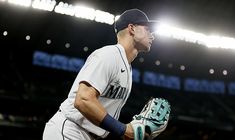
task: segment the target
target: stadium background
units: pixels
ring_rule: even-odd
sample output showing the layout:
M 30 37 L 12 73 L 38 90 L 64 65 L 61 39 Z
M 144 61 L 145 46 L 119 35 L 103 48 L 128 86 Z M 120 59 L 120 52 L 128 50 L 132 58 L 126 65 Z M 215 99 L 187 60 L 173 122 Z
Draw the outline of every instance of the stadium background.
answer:
M 81 66 L 89 54 L 94 50 L 107 44 L 112 44 L 116 43 L 115 33 L 112 25 L 105 24 L 64 15 L 53 12 L 42 11 L 31 8 L 26 8 L 9 3 L 6 1 L 0 1 L 0 62 L 1 66 L 0 71 L 0 139 L 29 140 L 37 140 L 41 139 L 42 134 L 45 123 L 58 109 L 59 104 L 65 99 L 77 73 L 76 68 Z M 139 55 L 132 65 L 135 71 L 132 94 L 122 111 L 120 120 L 127 123 L 131 120 L 131 117 L 139 111 L 150 97 L 163 97 L 169 100 L 172 106 L 171 119 L 166 131 L 157 138 L 161 140 L 211 140 L 234 139 L 235 115 L 235 76 L 234 72 L 235 68 L 235 51 L 232 49 L 210 48 L 197 44 L 174 39 L 158 36 L 154 42 L 150 53 Z M 204 33 L 217 33 L 226 36 L 235 37 L 234 28 L 234 2 L 230 0 L 221 1 L 217 0 L 178 0 L 174 1 L 166 0 L 128 0 L 110 1 L 106 0 L 70 1 L 63 0 L 63 2 L 74 4 L 81 2 L 101 10 L 117 15 L 130 8 L 138 8 L 144 11 L 148 14 L 150 19 L 167 19 L 182 27 Z M 106 139 L 118 139 L 111 135 Z

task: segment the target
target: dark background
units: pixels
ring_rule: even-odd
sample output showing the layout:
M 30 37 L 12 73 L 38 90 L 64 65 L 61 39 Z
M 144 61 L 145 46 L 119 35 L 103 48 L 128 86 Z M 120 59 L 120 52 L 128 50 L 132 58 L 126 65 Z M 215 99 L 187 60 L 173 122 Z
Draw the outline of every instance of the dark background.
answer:
M 46 122 L 58 109 L 59 105 L 67 96 L 73 81 L 78 73 L 32 65 L 33 52 L 37 50 L 47 52 L 51 54 L 58 54 L 86 59 L 89 54 L 96 49 L 108 44 L 116 44 L 116 39 L 115 34 L 112 26 L 95 22 L 58 14 L 51 12 L 41 11 L 30 8 L 17 7 L 6 2 L 0 2 L 0 103 L 0 139 L 29 140 L 37 140 L 41 139 L 44 126 Z M 192 93 L 182 90 L 172 90 L 164 88 L 143 85 L 142 81 L 139 83 L 133 83 L 133 87 L 131 96 L 122 111 L 120 118 L 121 121 L 126 123 L 130 121 L 132 116 L 140 111 L 150 97 L 162 97 L 168 99 L 172 106 L 172 110 L 169 124 L 166 130 L 157 139 L 162 140 L 220 140 L 224 139 L 231 140 L 235 139 L 234 135 L 235 119 L 235 96 L 228 95 L 227 90 L 225 94 Z M 100 10 L 109 12 L 115 15 L 121 14 L 125 10 L 131 8 L 138 8 L 146 12 L 150 19 L 171 19 L 175 24 L 188 29 L 207 34 L 216 33 L 226 36 L 234 37 L 235 2 L 231 0 L 163 0 L 117 0 L 119 1 L 98 0 L 76 1 L 66 1 L 71 4 L 80 3 L 85 3 Z M 148 70 L 166 74 L 167 75 L 175 75 L 183 79 L 190 77 L 198 79 L 219 80 L 223 81 L 227 83 L 235 81 L 235 51 L 223 49 L 210 49 L 206 47 L 166 38 L 158 37 L 154 42 L 150 53 L 146 54 L 140 54 L 131 66 L 138 69 L 143 72 Z M 209 74 L 209 68 L 215 68 L 215 74 Z M 158 66 L 155 65 L 155 60 L 160 60 L 162 65 Z M 180 64 L 186 67 L 185 72 L 179 69 Z M 225 69 L 228 71 L 228 75 L 223 75 L 221 71 Z M 46 39 L 51 39 L 52 43 L 50 45 L 46 44 Z M 25 35 L 30 35 L 30 41 L 25 40 Z M 87 52 L 82 51 L 84 47 L 90 48 Z M 111 135 L 106 139 L 118 139 Z M 64 43 L 70 43 L 70 47 L 66 48 Z M 139 62 L 139 58 L 144 58 L 144 63 Z M 8 36 L 3 36 L 4 31 L 8 32 Z M 174 66 L 171 68 L 167 67 L 170 63 Z

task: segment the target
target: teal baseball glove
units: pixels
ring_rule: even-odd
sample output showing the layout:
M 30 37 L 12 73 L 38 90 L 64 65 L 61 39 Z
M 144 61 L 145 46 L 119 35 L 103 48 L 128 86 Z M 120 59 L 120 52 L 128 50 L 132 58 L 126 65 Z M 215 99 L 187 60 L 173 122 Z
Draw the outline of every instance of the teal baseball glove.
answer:
M 170 110 L 170 105 L 166 99 L 160 98 L 151 98 L 148 102 L 144 107 L 140 113 L 140 114 L 134 116 L 132 121 L 131 122 L 132 127 L 134 131 L 134 140 L 144 140 L 147 133 L 149 136 L 146 138 L 150 140 L 155 138 L 156 137 L 162 132 L 164 131 L 167 126 L 171 109 Z

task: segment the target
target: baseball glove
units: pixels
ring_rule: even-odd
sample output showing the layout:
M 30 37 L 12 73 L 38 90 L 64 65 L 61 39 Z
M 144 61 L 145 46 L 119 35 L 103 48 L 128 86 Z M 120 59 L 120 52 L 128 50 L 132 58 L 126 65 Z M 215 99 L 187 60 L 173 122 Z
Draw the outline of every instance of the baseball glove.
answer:
M 170 110 L 170 105 L 166 99 L 160 98 L 151 98 L 148 102 L 144 107 L 140 113 L 140 114 L 134 116 L 132 121 L 131 122 L 132 127 L 134 131 L 134 140 L 144 140 L 147 132 L 148 136 L 147 139 L 149 140 L 153 139 L 159 135 L 162 131 L 164 131 L 167 126 L 171 109 Z

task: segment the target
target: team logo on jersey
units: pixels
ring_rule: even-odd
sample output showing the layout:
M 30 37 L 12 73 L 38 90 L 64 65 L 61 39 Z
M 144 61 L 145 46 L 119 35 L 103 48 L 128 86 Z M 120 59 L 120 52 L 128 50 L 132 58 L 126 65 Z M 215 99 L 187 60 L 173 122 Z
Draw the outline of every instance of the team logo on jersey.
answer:
M 125 69 L 121 69 L 121 73 L 125 72 Z
M 127 89 L 126 88 L 121 86 L 120 83 L 120 81 L 118 81 L 114 82 L 115 83 L 109 85 L 101 96 L 102 97 L 104 97 L 114 99 L 125 99 L 127 95 L 127 91 L 126 93 Z

